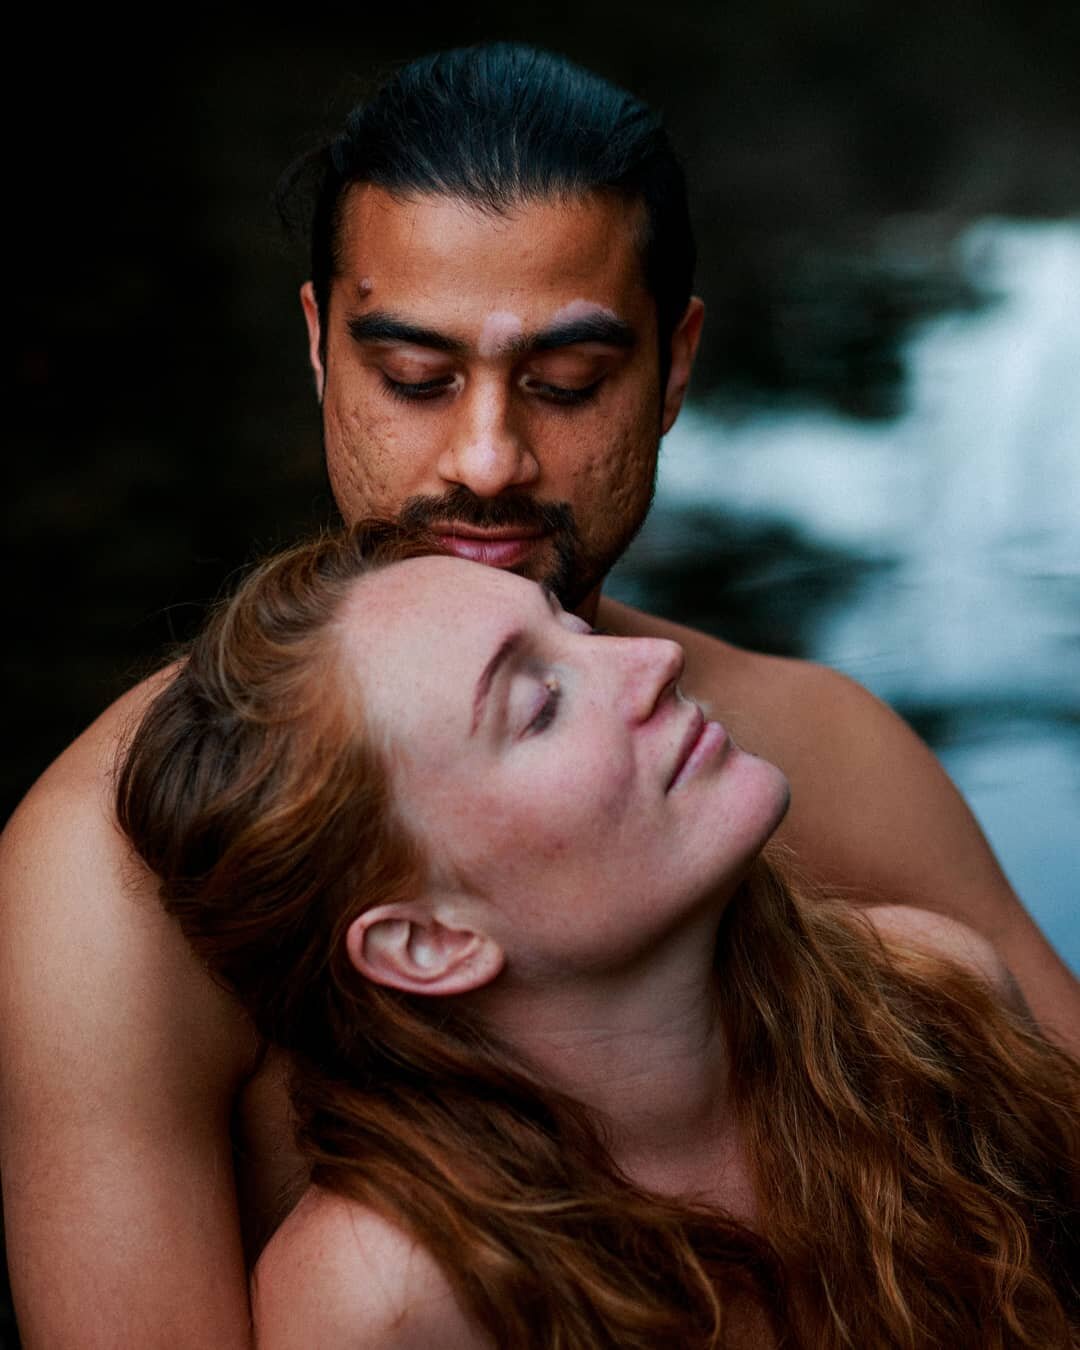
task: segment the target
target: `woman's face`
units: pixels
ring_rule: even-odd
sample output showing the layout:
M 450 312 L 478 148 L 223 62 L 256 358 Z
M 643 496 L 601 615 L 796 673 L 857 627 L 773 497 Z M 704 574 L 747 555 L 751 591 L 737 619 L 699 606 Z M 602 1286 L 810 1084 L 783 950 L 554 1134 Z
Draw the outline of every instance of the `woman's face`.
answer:
M 530 580 L 478 564 L 436 555 L 406 561 L 359 581 L 345 613 L 345 657 L 358 674 L 366 721 L 389 748 L 394 795 L 405 824 L 425 848 L 432 886 L 482 915 L 512 964 L 544 972 L 613 967 L 632 959 L 705 901 L 725 901 L 787 809 L 788 784 L 778 769 L 742 750 L 677 689 L 683 653 L 672 641 L 600 637 Z

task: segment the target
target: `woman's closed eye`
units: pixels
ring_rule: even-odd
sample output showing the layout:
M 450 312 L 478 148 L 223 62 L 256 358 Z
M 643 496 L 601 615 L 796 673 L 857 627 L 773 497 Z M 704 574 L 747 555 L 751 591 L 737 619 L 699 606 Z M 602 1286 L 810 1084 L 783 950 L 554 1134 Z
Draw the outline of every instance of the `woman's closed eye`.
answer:
M 530 721 L 525 729 L 525 736 L 538 734 L 547 729 L 553 722 L 557 713 L 562 694 L 560 682 L 553 676 L 547 676 L 543 682 L 543 687 L 546 692 L 540 707 Z
M 559 711 L 563 691 L 561 682 L 554 674 L 543 678 L 540 686 L 542 693 L 540 704 L 531 714 L 521 734 L 522 739 L 544 732 L 551 726 Z M 596 637 L 612 636 L 604 630 L 596 628 L 574 613 L 562 611 L 549 592 L 549 599 L 554 603 L 563 623 L 579 636 Z

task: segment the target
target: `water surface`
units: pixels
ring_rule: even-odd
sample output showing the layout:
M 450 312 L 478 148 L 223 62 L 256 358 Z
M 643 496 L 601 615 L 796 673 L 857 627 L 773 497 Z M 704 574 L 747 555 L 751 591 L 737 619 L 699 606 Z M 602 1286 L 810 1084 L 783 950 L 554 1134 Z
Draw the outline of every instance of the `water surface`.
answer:
M 718 407 L 692 403 L 664 443 L 656 506 L 641 536 L 612 579 L 611 593 L 750 645 L 822 661 L 853 676 L 900 711 L 934 747 L 977 815 L 1013 884 L 1065 960 L 1080 969 L 1080 224 L 985 221 L 968 231 L 962 243 L 989 301 L 973 311 L 929 322 L 909 345 L 909 403 L 903 416 L 886 423 L 861 423 L 825 412 L 793 411 L 733 418 Z

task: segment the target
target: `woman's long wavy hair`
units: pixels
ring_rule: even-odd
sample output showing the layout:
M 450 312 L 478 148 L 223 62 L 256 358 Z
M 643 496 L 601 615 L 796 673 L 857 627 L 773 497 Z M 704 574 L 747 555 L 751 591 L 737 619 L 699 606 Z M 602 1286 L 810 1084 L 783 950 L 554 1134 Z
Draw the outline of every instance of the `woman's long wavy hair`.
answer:
M 424 1000 L 365 981 L 346 957 L 345 929 L 360 910 L 414 892 L 423 857 L 395 816 L 386 765 L 340 653 L 342 609 L 364 575 L 431 548 L 375 522 L 298 547 L 261 565 L 215 613 L 135 732 L 118 776 L 118 818 L 143 860 L 160 876 L 163 901 L 210 968 L 240 997 L 264 1037 L 291 1052 L 297 1129 L 315 1183 L 367 1206 L 407 1229 L 441 1263 L 463 1307 L 498 1346 L 700 1350 L 744 1342 L 856 1350 L 1077 1346 L 1080 1069 L 977 978 L 945 960 L 888 949 L 848 905 L 800 895 L 775 864 L 760 859 L 725 914 L 717 946 L 717 993 L 732 1053 L 731 1085 L 759 1202 L 755 1231 L 710 1208 L 646 1192 L 621 1175 L 586 1109 L 546 1087 L 468 1016 L 467 1000 Z

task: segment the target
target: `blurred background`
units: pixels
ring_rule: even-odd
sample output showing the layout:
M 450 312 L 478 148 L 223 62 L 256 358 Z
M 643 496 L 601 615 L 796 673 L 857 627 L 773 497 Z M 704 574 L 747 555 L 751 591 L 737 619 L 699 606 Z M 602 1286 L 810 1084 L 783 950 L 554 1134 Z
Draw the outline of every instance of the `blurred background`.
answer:
M 690 408 L 666 443 L 656 513 L 612 586 L 617 594 L 757 647 L 821 659 L 848 671 L 891 702 L 933 743 L 970 798 L 1020 891 L 1068 958 L 1080 966 L 1080 611 L 1080 85 L 1080 8 L 1070 2 L 879 4 L 817 0 L 651 5 L 599 3 L 529 12 L 483 1 L 462 12 L 323 6 L 316 17 L 178 19 L 163 36 L 84 17 L 24 45 L 28 97 L 14 144 L 15 381 L 7 475 L 9 721 L 0 806 L 5 815 L 52 756 L 198 619 L 204 604 L 241 560 L 332 514 L 296 296 L 305 258 L 285 240 L 268 200 L 278 173 L 404 59 L 441 45 L 514 36 L 559 49 L 640 93 L 663 111 L 689 168 L 709 323 Z
M 629 87 L 661 109 L 688 164 L 710 322 L 690 406 L 666 444 L 656 511 L 611 585 L 615 594 L 752 646 L 831 662 L 887 698 L 935 747 L 971 801 L 1020 893 L 1068 960 L 1080 969 L 1080 86 L 1080 7 L 1065 0 L 891 5 L 821 0 L 509 7 L 483 0 L 465 10 L 325 5 L 292 16 L 200 19 L 179 10 L 112 27 L 98 8 L 77 18 L 27 17 L 14 55 L 26 91 L 9 139 L 15 354 L 6 477 L 8 709 L 1 802 L 4 816 L 54 755 L 123 688 L 157 663 L 164 645 L 190 633 L 206 602 L 241 561 L 332 515 L 296 294 L 305 259 L 283 238 L 268 200 L 277 175 L 400 62 L 432 48 L 504 36 L 551 46 Z
M 16 367 L 7 492 L 10 718 L 2 786 L 5 815 L 48 761 L 115 695 L 193 628 L 205 602 L 243 559 L 332 514 L 296 296 L 305 257 L 284 238 L 268 200 L 277 175 L 403 59 L 438 46 L 502 35 L 552 45 L 633 89 L 662 109 L 688 164 L 710 322 L 690 408 L 666 443 L 657 512 L 612 586 L 615 593 L 753 646 L 822 659 L 851 673 L 893 703 L 942 754 L 979 811 L 1022 892 L 1075 964 L 1080 962 L 1080 924 L 1070 926 L 1080 872 L 1080 608 L 1080 79 L 1080 9 L 1074 5 L 782 3 L 640 7 L 603 3 L 525 14 L 481 2 L 469 14 L 385 16 L 327 5 L 314 20 L 180 22 L 163 40 L 94 23 L 36 47 L 33 89 L 14 149 Z

